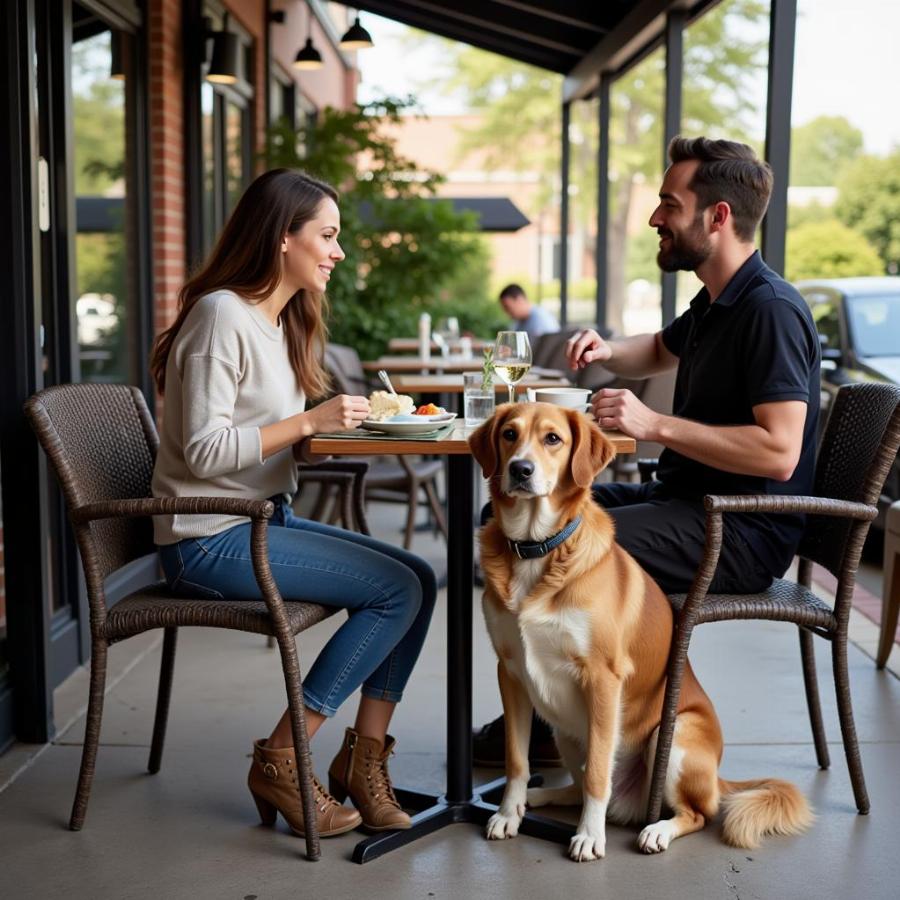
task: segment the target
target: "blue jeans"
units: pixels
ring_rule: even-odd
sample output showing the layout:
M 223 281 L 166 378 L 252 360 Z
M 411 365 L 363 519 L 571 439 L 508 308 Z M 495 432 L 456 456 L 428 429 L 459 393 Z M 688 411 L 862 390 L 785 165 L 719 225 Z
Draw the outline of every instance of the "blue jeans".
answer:
M 436 578 L 429 564 L 418 556 L 364 535 L 294 516 L 286 503 L 276 503 L 276 512 L 268 527 L 269 558 L 272 574 L 284 599 L 315 602 L 348 610 L 349 617 L 327 643 L 308 672 L 303 687 L 305 706 L 331 717 L 347 697 L 361 685 L 363 696 L 398 702 L 423 645 L 436 599 Z M 245 523 L 210 537 L 192 538 L 158 548 L 164 572 L 171 589 L 192 596 L 208 596 L 220 599 L 262 599 L 253 571 L 250 548 L 250 523 Z

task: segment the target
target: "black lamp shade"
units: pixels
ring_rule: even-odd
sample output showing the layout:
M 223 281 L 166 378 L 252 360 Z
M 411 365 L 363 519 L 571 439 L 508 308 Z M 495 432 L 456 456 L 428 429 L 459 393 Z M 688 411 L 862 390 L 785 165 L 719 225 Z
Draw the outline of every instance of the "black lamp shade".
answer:
M 114 30 L 111 33 L 111 42 L 110 46 L 111 54 L 111 59 L 110 78 L 118 80 L 125 80 L 126 76 L 123 54 L 123 47 L 124 37 L 118 32 Z
M 293 64 L 294 68 L 300 70 L 313 70 L 321 68 L 323 64 L 321 56 L 317 49 L 313 45 L 312 38 L 308 37 L 304 46 L 297 54 Z
M 223 84 L 234 84 L 239 80 L 241 47 L 238 35 L 227 31 L 213 32 L 213 46 L 212 57 L 206 77 L 208 81 Z
M 339 43 L 340 49 L 351 50 L 357 50 L 370 48 L 374 45 L 371 36 L 367 30 L 361 26 L 358 15 L 353 24 L 342 37 Z

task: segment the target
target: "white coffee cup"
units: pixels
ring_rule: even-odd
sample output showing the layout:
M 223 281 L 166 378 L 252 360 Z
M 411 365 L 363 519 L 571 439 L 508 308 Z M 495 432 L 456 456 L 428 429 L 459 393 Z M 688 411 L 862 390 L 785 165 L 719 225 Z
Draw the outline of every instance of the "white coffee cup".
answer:
M 533 389 L 534 402 L 545 402 L 568 408 L 584 410 L 588 407 L 591 391 L 586 389 L 571 387 L 561 387 L 557 388 L 543 388 Z

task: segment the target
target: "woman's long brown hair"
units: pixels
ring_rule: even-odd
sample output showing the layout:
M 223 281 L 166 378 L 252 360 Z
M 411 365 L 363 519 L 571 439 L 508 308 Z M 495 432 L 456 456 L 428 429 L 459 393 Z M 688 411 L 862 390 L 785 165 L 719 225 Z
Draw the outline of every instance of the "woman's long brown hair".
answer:
M 249 302 L 262 301 L 276 289 L 281 277 L 281 243 L 286 234 L 298 232 L 305 223 L 313 218 L 324 199 L 339 200 L 334 188 L 303 173 L 286 169 L 274 169 L 258 177 L 245 191 L 224 228 L 215 247 L 200 270 L 187 281 L 179 293 L 179 313 L 173 325 L 159 335 L 154 344 L 150 365 L 151 373 L 160 394 L 164 394 L 166 364 L 177 334 L 194 305 L 205 295 L 217 290 L 230 289 Z M 327 335 L 325 323 L 326 301 L 324 295 L 300 290 L 291 297 L 280 316 L 287 340 L 289 356 L 298 386 L 310 398 L 322 397 L 328 391 L 328 381 L 321 359 Z

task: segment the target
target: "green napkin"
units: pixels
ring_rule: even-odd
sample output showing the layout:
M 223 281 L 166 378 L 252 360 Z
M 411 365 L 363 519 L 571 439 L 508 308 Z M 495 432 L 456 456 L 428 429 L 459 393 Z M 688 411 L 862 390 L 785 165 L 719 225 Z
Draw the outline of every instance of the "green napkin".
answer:
M 439 441 L 448 435 L 455 425 L 455 421 L 442 426 L 437 431 L 420 434 L 410 434 L 402 435 L 371 431 L 362 428 L 358 428 L 352 431 L 333 433 L 319 433 L 315 435 L 316 438 L 360 440 L 384 440 L 407 441 Z

